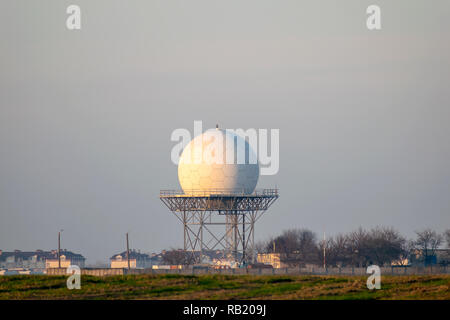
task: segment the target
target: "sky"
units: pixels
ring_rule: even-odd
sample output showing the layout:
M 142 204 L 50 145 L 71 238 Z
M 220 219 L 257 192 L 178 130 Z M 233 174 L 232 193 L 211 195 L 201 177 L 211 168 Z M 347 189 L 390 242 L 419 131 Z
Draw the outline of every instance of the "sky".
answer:
M 193 131 L 194 120 L 201 120 L 205 129 L 214 127 L 218 122 L 222 128 L 280 129 L 280 169 L 277 175 L 260 177 L 257 188 L 279 187 L 280 197 L 256 225 L 256 240 L 266 239 L 290 228 L 305 228 L 330 235 L 351 231 L 359 227 L 392 226 L 408 237 L 413 237 L 415 231 L 430 227 L 440 232 L 450 227 L 450 2 L 443 0 L 349 1 L 247 0 L 177 0 L 115 1 L 59 0 L 47 1 L 4 0 L 0 8 L 0 250 L 49 250 L 57 247 L 57 232 L 62 229 L 62 247 L 83 254 L 89 263 L 106 262 L 112 255 L 125 250 L 125 233 L 129 231 L 131 247 L 149 253 L 183 245 L 182 226 L 159 199 L 159 189 L 178 189 L 177 168 L 171 161 L 171 133 L 180 127 Z M 375 3 L 381 7 L 382 30 L 369 31 L 366 26 L 366 7 Z M 66 9 L 72 3 L 81 7 L 81 30 L 66 29 Z

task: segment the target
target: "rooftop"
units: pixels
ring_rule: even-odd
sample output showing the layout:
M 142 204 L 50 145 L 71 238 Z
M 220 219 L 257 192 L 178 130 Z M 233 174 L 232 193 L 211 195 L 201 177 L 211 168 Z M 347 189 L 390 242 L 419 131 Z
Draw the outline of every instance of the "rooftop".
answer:
M 31 251 L 25 251 L 15 250 L 11 252 L 7 252 L 0 250 L 0 261 L 6 261 L 7 258 L 12 256 L 16 259 L 25 259 L 23 260 L 29 259 L 35 255 L 38 259 L 58 259 L 58 250 L 45 251 L 41 250 Z M 64 249 L 59 252 L 67 258 L 71 258 L 86 259 L 82 255 Z
M 151 256 L 147 254 L 143 253 L 140 253 L 139 251 L 132 249 L 134 250 L 130 250 L 130 254 L 129 258 L 132 259 L 151 259 Z M 123 251 L 123 252 L 113 255 L 110 259 L 112 260 L 117 259 L 120 255 L 122 258 L 126 258 L 127 256 L 127 251 Z

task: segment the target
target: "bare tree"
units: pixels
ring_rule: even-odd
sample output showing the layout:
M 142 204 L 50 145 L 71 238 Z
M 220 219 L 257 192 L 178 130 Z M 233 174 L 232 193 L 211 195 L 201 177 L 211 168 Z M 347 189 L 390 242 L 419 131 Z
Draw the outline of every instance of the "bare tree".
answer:
M 447 229 L 444 233 L 443 237 L 445 238 L 447 244 L 447 248 L 450 248 L 450 229 Z
M 187 264 L 187 256 L 185 251 L 180 249 L 176 250 L 177 249 L 173 249 L 171 250 L 166 252 L 162 257 L 163 263 L 171 265 L 182 265 Z
M 336 257 L 337 251 L 334 249 L 338 248 L 336 246 L 335 240 L 333 237 L 329 237 L 325 240 L 320 241 L 319 240 L 317 253 L 319 255 L 317 259 L 322 263 L 320 265 L 325 264 L 328 266 L 333 266 L 337 264 Z
M 414 253 L 415 243 L 414 241 L 410 240 L 406 241 L 405 242 L 402 246 L 401 252 L 399 256 L 399 261 L 401 266 L 407 265 L 412 260 L 411 258 Z
M 283 253 L 288 254 L 298 250 L 297 245 L 298 247 L 296 236 L 296 230 L 286 230 L 280 235 L 274 238 L 272 238 L 266 243 L 265 252 Z
M 436 253 L 436 249 L 441 245 L 443 240 L 443 236 L 430 229 L 425 229 L 421 231 L 416 231 L 417 238 L 415 242 L 416 249 L 420 250 L 423 262 L 427 265 L 431 263 L 433 258 Z
M 286 263 L 292 265 L 296 265 L 304 263 L 318 263 L 318 252 L 319 248 L 317 244 L 317 237 L 315 233 L 306 229 L 291 229 L 285 231 L 280 235 L 266 242 L 263 251 L 266 252 L 273 252 L 283 254 Z
M 347 235 L 342 234 L 338 234 L 337 236 L 331 237 L 327 240 L 326 257 L 327 264 L 331 266 L 343 266 L 351 264 L 351 252 L 349 244 L 349 239 Z
M 347 237 L 347 248 L 345 251 L 350 259 L 350 265 L 367 266 L 371 264 L 383 265 L 390 264 L 393 260 L 398 260 L 403 252 L 406 239 L 401 236 L 399 232 L 392 228 L 384 227 L 377 227 L 368 231 L 360 228 L 350 233 Z
M 255 250 L 257 254 L 262 253 L 267 253 L 268 251 L 267 252 L 268 243 L 272 241 L 270 240 L 266 241 L 259 241 L 255 243 Z
M 405 242 L 406 244 L 406 239 L 401 236 L 399 232 L 392 228 L 386 227 L 376 227 L 370 231 L 369 236 L 369 246 L 370 250 L 369 255 L 371 262 L 380 265 L 389 264 L 393 261 L 398 259 L 403 252 Z
M 320 249 L 317 243 L 317 235 L 313 232 L 307 229 L 296 230 L 297 242 L 297 250 L 299 254 L 302 261 L 306 263 L 319 263 L 323 260 L 320 257 Z
M 292 229 L 291 230 L 287 230 L 283 232 L 280 236 L 278 236 L 271 241 L 267 243 L 267 247 L 266 247 L 269 252 L 273 252 L 289 254 L 299 250 L 298 234 L 298 230 Z
M 347 236 L 349 256 L 351 261 L 351 265 L 363 266 L 367 265 L 370 258 L 369 254 L 368 241 L 369 236 L 366 230 L 360 228 L 352 232 Z
M 413 246 L 395 229 L 388 227 L 377 227 L 367 231 L 361 228 L 347 234 L 340 234 L 334 237 L 329 237 L 325 243 L 317 240 L 317 235 L 313 232 L 307 229 L 292 229 L 285 231 L 280 235 L 265 242 L 261 242 L 259 250 L 266 253 L 274 252 L 284 254 L 287 264 L 296 265 L 306 263 L 323 264 L 323 250 L 325 245 L 326 251 L 326 264 L 329 266 L 367 266 L 371 264 L 384 265 L 390 265 L 394 260 L 404 264 L 411 255 Z

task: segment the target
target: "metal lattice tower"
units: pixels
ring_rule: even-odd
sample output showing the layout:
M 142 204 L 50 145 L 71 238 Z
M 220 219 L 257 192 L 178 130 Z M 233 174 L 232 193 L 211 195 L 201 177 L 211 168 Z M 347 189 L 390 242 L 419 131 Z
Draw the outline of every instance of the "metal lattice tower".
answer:
M 160 199 L 179 220 L 183 224 L 184 234 L 184 250 L 187 254 L 188 264 L 201 263 L 204 251 L 223 250 L 223 259 L 233 259 L 239 263 L 251 261 L 256 262 L 254 241 L 255 223 L 279 196 L 278 189 L 270 189 L 256 190 L 251 194 L 247 194 L 214 189 L 207 191 L 190 191 L 186 194 L 182 191 L 164 190 L 160 191 Z

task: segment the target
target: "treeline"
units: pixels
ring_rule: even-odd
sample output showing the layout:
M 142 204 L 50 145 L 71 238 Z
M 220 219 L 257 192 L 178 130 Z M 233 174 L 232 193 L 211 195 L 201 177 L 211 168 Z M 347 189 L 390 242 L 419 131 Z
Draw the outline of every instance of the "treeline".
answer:
M 429 229 L 417 231 L 415 239 L 407 239 L 392 227 L 377 227 L 369 230 L 361 228 L 351 232 L 330 237 L 325 240 L 319 239 L 316 233 L 307 229 L 296 229 L 286 230 L 280 235 L 258 243 L 256 247 L 257 253 L 279 253 L 283 255 L 284 262 L 293 266 L 305 264 L 314 264 L 332 266 L 352 266 L 365 267 L 372 264 L 381 266 L 390 265 L 394 262 L 400 265 L 410 262 L 418 262 L 426 264 L 432 263 L 436 257 L 436 250 L 445 245 L 450 248 L 450 228 L 441 234 Z M 449 265 L 450 260 L 440 260 L 440 264 Z

